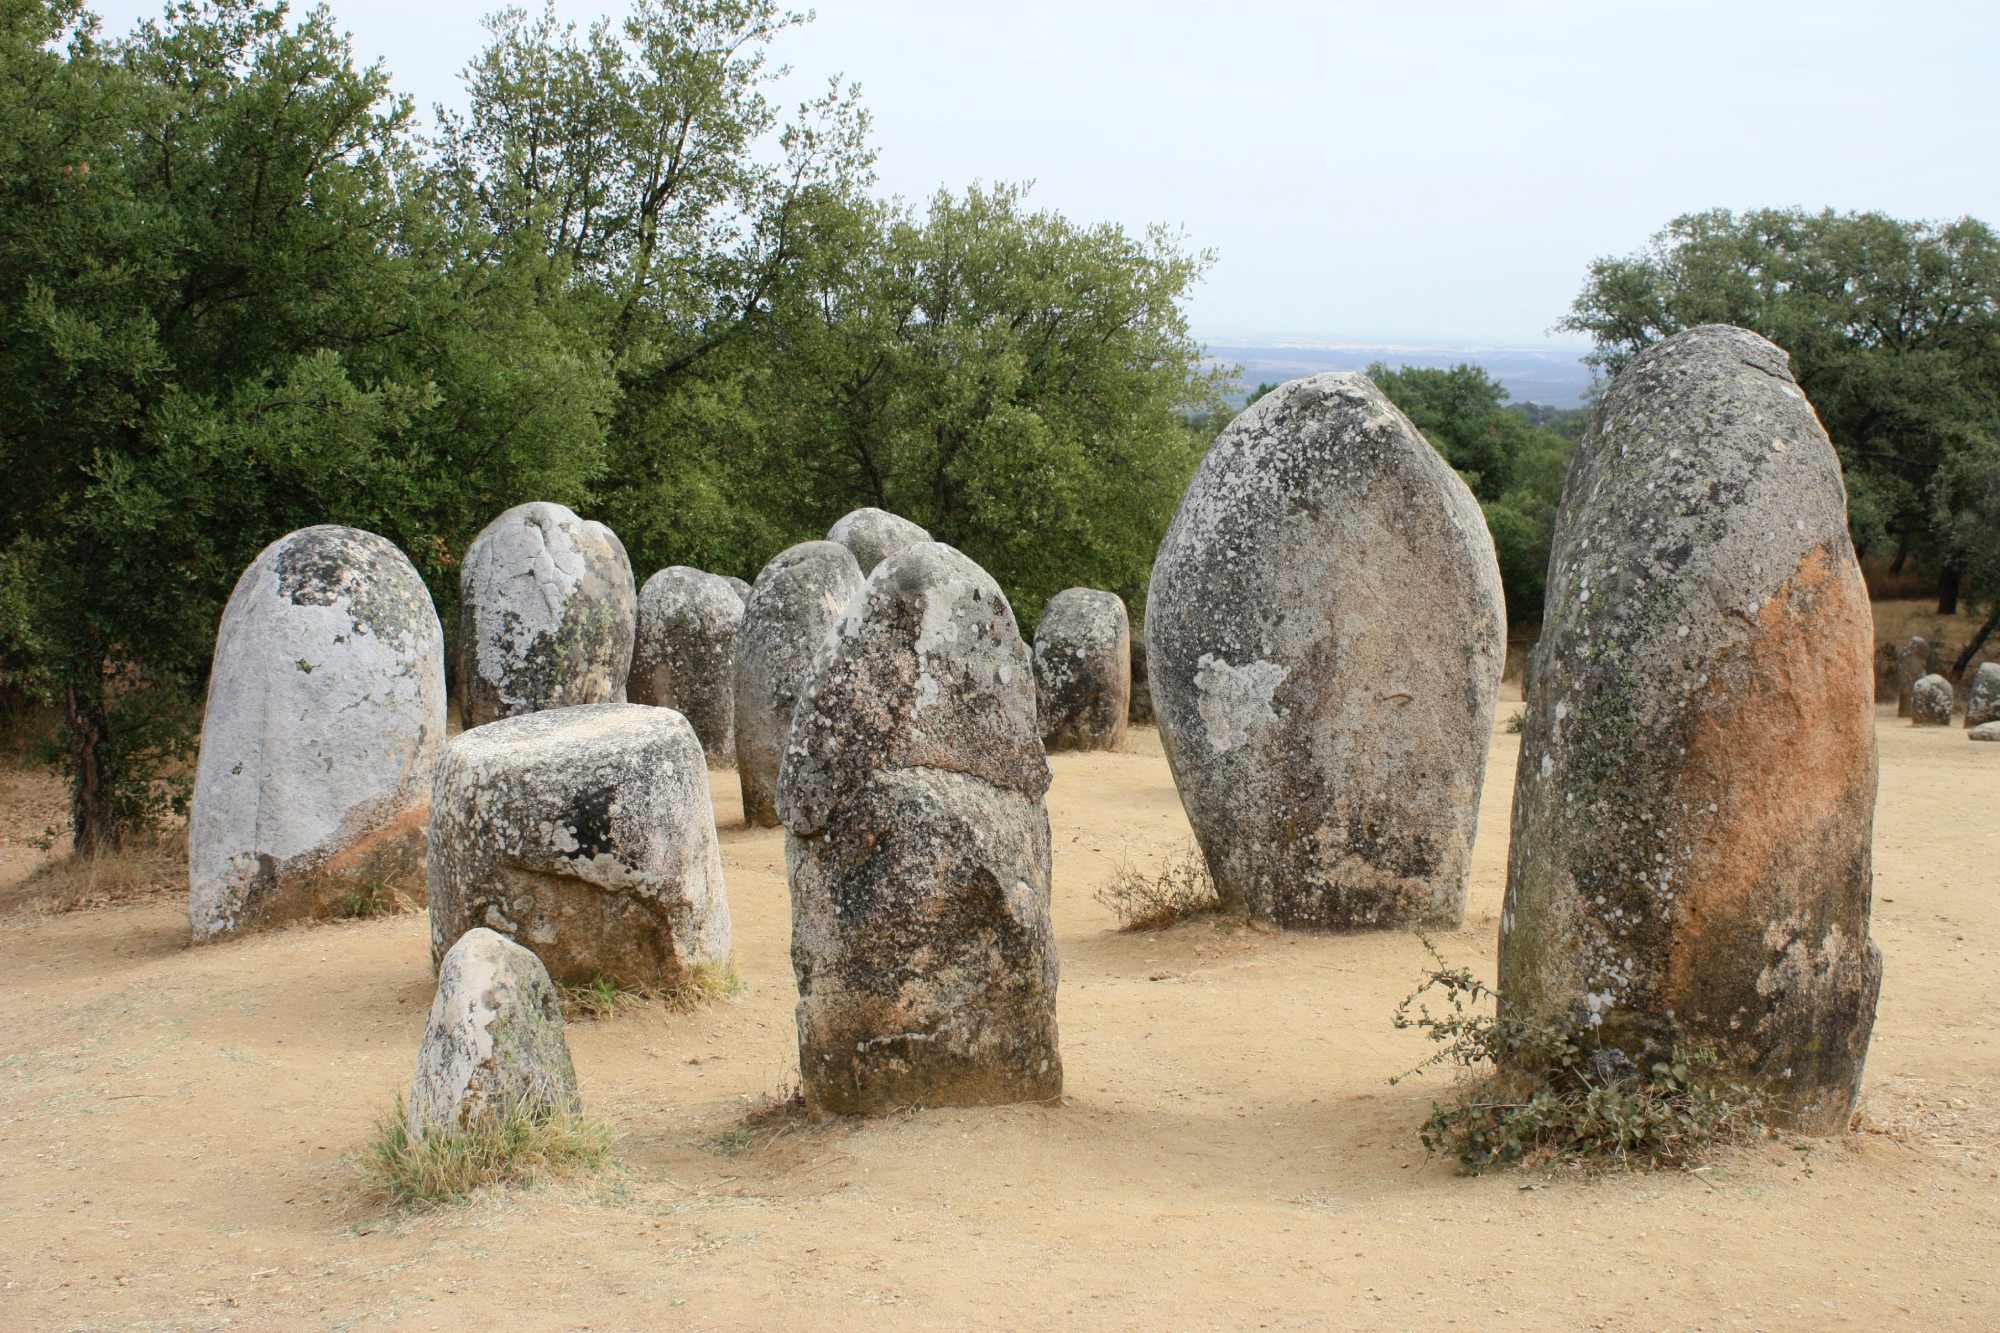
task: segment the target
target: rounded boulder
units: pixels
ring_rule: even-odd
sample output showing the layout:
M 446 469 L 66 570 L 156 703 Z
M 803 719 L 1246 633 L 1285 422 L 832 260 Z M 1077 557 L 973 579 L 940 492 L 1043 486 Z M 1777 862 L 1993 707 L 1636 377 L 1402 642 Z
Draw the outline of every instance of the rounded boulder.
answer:
M 215 649 L 189 819 L 189 914 L 194 939 L 204 942 L 255 927 L 328 914 L 353 894 L 400 882 L 421 895 L 422 834 L 433 771 L 446 737 L 443 637 L 429 593 L 406 555 L 381 536 L 348 527 L 316 526 L 289 534 L 268 546 L 241 575 L 223 612 Z
M 1979 666 L 1969 688 L 1964 726 L 1971 729 L 2000 719 L 2000 662 L 1986 662 Z
M 1128 723 L 1132 689 L 1132 638 L 1125 604 L 1115 593 L 1074 587 L 1057 594 L 1047 603 L 1034 637 L 1033 654 L 1041 733 L 1046 749 L 1116 749 L 1123 740 Z
M 534 951 L 557 982 L 577 986 L 605 980 L 630 988 L 674 988 L 703 968 L 727 966 L 731 952 L 731 926 L 704 756 L 690 724 L 676 711 L 632 704 L 599 704 L 551 710 L 497 721 L 454 737 L 438 765 L 432 801 L 428 849 L 431 943 L 435 964 L 466 931 L 486 926 Z
M 633 655 L 637 599 L 632 568 L 622 543 L 610 529 L 551 502 L 530 502 L 504 511 L 472 541 L 461 569 L 460 669 L 460 721 L 467 730 L 498 719 L 563 706 L 623 701 Z
M 864 577 L 884 560 L 914 545 L 932 540 L 929 532 L 915 523 L 882 509 L 869 507 L 853 511 L 836 522 L 827 534 L 827 540 L 846 546 L 854 556 Z
M 535 1119 L 582 1110 L 556 990 L 537 956 L 493 931 L 481 928 L 465 933 L 444 956 L 406 1107 L 406 1128 L 412 1140 L 465 1132 L 483 1121 L 498 1121 L 517 1116 Z
M 1281 385 L 1238 416 L 1208 450 L 1159 549 L 1145 613 L 1151 695 L 1164 747 L 1190 821 L 1222 900 L 1287 929 L 1449 926 L 1460 920 L 1505 644 L 1505 615 L 1496 556 L 1481 511 L 1465 484 L 1373 383 L 1360 374 L 1328 374 Z
M 743 601 L 725 578 L 683 566 L 672 566 L 653 575 L 640 590 L 633 664 L 627 690 L 629 702 L 674 709 L 684 715 L 695 729 L 711 766 L 724 767 L 735 762 L 734 714 L 735 710 L 734 643 L 744 612 Z
M 776 795 L 780 769 L 797 702 L 814 666 L 817 653 L 865 580 L 850 550 L 837 542 L 818 541 L 798 544 L 780 553 L 760 572 L 747 603 L 736 641 L 735 698 L 736 756 L 745 822 L 773 828 L 779 824 Z
M 1949 679 L 1940 674 L 1932 673 L 1921 677 L 1913 684 L 1911 716 L 1914 726 L 1947 726 L 1952 722 L 1955 700 L 1954 689 Z

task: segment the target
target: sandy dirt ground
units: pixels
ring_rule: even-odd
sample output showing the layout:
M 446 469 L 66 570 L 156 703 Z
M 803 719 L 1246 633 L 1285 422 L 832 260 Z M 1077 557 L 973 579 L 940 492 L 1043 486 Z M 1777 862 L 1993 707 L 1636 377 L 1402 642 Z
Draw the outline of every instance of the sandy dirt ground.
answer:
M 426 1215 L 397 1214 L 367 1188 L 354 1156 L 408 1079 L 433 989 L 421 916 L 309 927 L 193 950 L 178 897 L 54 914 L 9 896 L 32 857 L 0 860 L 0 1327 L 964 1327 L 1991 1328 L 2000 1323 L 2000 817 L 2000 750 L 1878 713 L 1882 757 L 1875 928 L 1888 967 L 1857 1132 L 1834 1140 L 1760 1142 L 1698 1173 L 1462 1178 L 1415 1142 L 1436 1081 L 1386 1082 L 1423 1053 L 1388 1017 L 1426 961 L 1410 935 L 1299 938 L 1195 922 L 1158 935 L 1121 934 L 1093 894 L 1122 862 L 1155 865 L 1188 837 L 1155 732 L 1136 731 L 1124 754 L 1055 757 L 1055 910 L 1063 972 L 1060 1009 L 1068 1095 L 1058 1104 L 746 1131 L 746 1117 L 791 1086 L 796 1074 L 782 835 L 742 828 L 733 774 L 715 781 L 744 994 L 691 1015 L 646 1010 L 570 1027 L 587 1107 L 619 1129 L 618 1168 L 597 1178 L 500 1193 Z M 1438 939 L 1447 956 L 1491 970 L 1517 738 L 1496 731 L 1466 928 Z M 0 797 L 41 810 L 55 791 L 14 776 Z

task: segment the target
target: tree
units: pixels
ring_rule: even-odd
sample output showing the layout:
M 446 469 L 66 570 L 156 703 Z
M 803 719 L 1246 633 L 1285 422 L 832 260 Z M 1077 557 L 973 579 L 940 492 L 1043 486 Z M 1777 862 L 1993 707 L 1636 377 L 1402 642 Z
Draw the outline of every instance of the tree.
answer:
M 23 483 L 0 501 L 5 532 L 0 657 L 23 688 L 60 706 L 77 848 L 112 844 L 184 794 L 153 779 L 191 745 L 217 617 L 237 574 L 269 540 L 310 522 L 346 522 L 383 532 L 441 582 L 481 497 L 533 486 L 573 494 L 599 465 L 608 382 L 595 355 L 514 311 L 485 277 L 443 263 L 404 104 L 379 68 L 360 69 L 323 7 L 292 24 L 283 5 L 179 3 L 120 43 L 104 44 L 74 0 L 9 9 L 0 36 L 0 192 L 0 464 Z M 465 438 L 463 426 L 507 422 L 499 438 Z M 493 341 L 494 326 L 534 339 L 518 349 Z
M 1700 323 L 1725 322 L 1752 329 L 1788 350 L 1801 385 L 1819 412 L 1846 470 L 1857 549 L 1893 542 L 1900 561 L 1913 556 L 1939 572 L 1940 613 L 1953 612 L 1964 568 L 1936 521 L 1931 492 L 1941 469 L 1960 453 L 1992 441 L 2000 430 L 2000 238 L 1981 221 L 1910 222 L 1872 213 L 1719 210 L 1677 217 L 1637 255 L 1597 260 L 1561 327 L 1591 336 L 1594 363 L 1615 373 L 1640 350 L 1663 337 Z
M 1988 613 L 1983 624 L 1953 665 L 1953 679 L 1960 678 L 1996 630 L 2000 630 L 2000 445 L 1988 442 L 1956 454 L 1941 470 L 1935 489 L 1936 524 L 1954 561 L 1968 574 L 1972 586 L 1978 589 Z

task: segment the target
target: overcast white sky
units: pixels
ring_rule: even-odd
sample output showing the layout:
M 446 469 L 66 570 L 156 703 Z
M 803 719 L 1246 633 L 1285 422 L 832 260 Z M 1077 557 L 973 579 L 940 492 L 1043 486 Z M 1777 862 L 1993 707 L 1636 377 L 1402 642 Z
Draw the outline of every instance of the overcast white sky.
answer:
M 1440 3 L 1149 3 L 1031 0 L 985 5 L 909 0 L 826 0 L 812 25 L 785 38 L 778 54 L 795 68 L 793 101 L 839 71 L 860 82 L 875 119 L 882 191 L 921 199 L 941 185 L 1033 178 L 1036 201 L 1079 219 L 1176 223 L 1220 258 L 1192 307 L 1196 334 L 1220 343 L 1278 337 L 1540 342 L 1576 292 L 1591 257 L 1632 250 L 1675 214 L 1713 206 L 1878 209 L 1906 217 L 2000 216 L 2000 2 L 1721 0 Z M 331 0 L 363 59 L 381 57 L 420 106 L 458 98 L 457 73 L 482 43 L 479 0 Z M 160 4 L 98 0 L 107 31 L 121 32 Z M 560 3 L 580 23 L 623 3 Z

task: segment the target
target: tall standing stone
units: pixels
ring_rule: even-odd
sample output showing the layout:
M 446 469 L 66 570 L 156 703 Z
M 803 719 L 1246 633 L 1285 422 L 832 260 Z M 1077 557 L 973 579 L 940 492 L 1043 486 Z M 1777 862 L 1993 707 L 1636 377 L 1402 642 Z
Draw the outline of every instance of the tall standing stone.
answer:
M 1804 1130 L 1844 1128 L 1859 1086 L 1880 980 L 1880 957 L 1869 938 L 1872 829 L 1876 789 L 1871 608 L 1848 535 L 1840 465 L 1781 348 L 1738 328 L 1707 325 L 1668 339 L 1638 356 L 1605 393 L 1571 464 L 1555 528 L 1545 618 L 1517 776 L 1508 882 L 1500 931 L 1499 988 L 1502 1012 L 1573 1024 L 1638 1060 L 1657 1058 L 1677 1038 L 1708 1040 Z
M 630 702 L 676 709 L 692 724 L 712 767 L 734 764 L 734 641 L 744 613 L 744 602 L 725 578 L 683 566 L 672 566 L 653 575 L 640 591 L 633 663 L 627 691 Z
M 348 527 L 316 526 L 291 533 L 268 546 L 241 575 L 223 613 L 212 667 L 189 823 L 190 921 L 196 941 L 330 912 L 347 896 L 399 879 L 421 892 L 421 845 L 432 774 L 447 731 L 442 633 L 429 593 L 407 557 L 383 537 Z
M 827 534 L 827 540 L 842 544 L 852 552 L 864 577 L 885 559 L 916 544 L 931 541 L 929 532 L 915 523 L 882 509 L 869 507 L 851 512 L 836 522 Z
M 624 702 L 633 651 L 637 598 L 631 566 L 622 543 L 610 529 L 556 504 L 534 501 L 502 512 L 472 541 L 461 570 L 460 715 L 467 729 L 504 717 L 577 704 Z
M 496 721 L 453 737 L 437 767 L 428 837 L 429 918 L 434 965 L 467 930 L 494 929 L 533 950 L 557 982 L 579 986 L 603 979 L 631 988 L 675 989 L 694 979 L 702 969 L 727 967 L 732 931 L 707 771 L 700 745 L 686 719 L 671 709 L 604 703 L 556 709 Z
M 780 767 L 796 704 L 824 641 L 864 581 L 849 548 L 832 541 L 797 544 L 776 556 L 757 576 L 736 639 L 735 708 L 737 766 L 746 822 L 771 828 L 779 824 L 776 795 Z
M 1034 636 L 1033 654 L 1042 741 L 1047 749 L 1116 749 L 1125 736 L 1132 688 L 1131 636 L 1125 604 L 1115 593 L 1074 587 L 1057 594 L 1047 604 Z
M 1365 375 L 1327 374 L 1282 385 L 1240 414 L 1211 447 L 1181 503 L 1154 565 L 1146 614 L 1151 692 L 1167 757 L 1210 872 L 1225 901 L 1284 927 L 1329 929 L 1449 925 L 1460 920 L 1505 642 L 1505 615 L 1497 562 L 1480 508 L 1460 478 Z
M 809 1101 L 822 1110 L 860 1115 L 912 1105 L 983 1104 L 1055 1098 L 1063 1087 L 1055 1013 L 1058 970 L 1050 917 L 1050 831 L 1043 799 L 1051 780 L 1037 731 L 1032 663 L 1005 596 L 983 569 L 949 546 L 926 543 L 885 560 L 845 616 L 801 702 L 779 785 L 791 886 L 801 1074 Z
M 1965 726 L 1969 729 L 2000 719 L 2000 662 L 1985 662 L 1978 667 L 1969 690 L 1965 720 Z
M 1898 718 L 1906 718 L 1912 715 L 1913 690 L 1917 681 L 1928 673 L 1929 645 L 1926 639 L 1913 635 L 1898 647 L 1896 655 L 1898 690 Z

